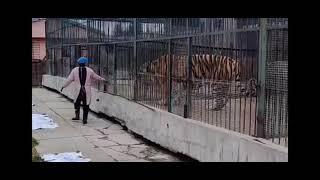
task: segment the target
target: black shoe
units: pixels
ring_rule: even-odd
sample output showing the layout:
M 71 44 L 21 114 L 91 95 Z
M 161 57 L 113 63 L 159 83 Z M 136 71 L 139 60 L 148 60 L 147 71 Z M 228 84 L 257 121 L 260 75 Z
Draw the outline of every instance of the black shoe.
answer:
M 80 110 L 76 110 L 75 113 L 76 116 L 73 118 L 71 119 L 74 120 L 80 120 L 79 116 L 80 112 Z

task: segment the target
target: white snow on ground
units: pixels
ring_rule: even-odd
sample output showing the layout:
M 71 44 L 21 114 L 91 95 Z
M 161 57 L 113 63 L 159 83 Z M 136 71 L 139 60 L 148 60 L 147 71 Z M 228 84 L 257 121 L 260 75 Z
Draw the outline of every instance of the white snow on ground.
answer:
M 52 154 L 47 154 L 42 156 L 42 159 L 47 162 L 87 162 L 92 161 L 88 158 L 83 158 L 83 156 L 81 152 L 75 153 L 77 152 L 64 152 L 66 153 Z
M 34 130 L 39 129 L 43 129 L 48 128 L 50 129 L 58 127 L 57 123 L 56 123 L 50 118 L 46 115 L 44 114 L 32 114 L 32 129 Z

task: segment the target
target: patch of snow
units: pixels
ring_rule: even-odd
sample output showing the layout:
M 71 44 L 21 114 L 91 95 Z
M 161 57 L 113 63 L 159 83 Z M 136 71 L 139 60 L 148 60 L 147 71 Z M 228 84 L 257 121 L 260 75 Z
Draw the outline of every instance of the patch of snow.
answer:
M 39 129 L 43 129 L 48 128 L 50 129 L 58 127 L 57 123 L 56 123 L 50 118 L 46 115 L 44 114 L 32 114 L 32 129 L 34 130 Z
M 66 153 L 51 154 L 47 154 L 42 156 L 42 159 L 47 162 L 88 162 L 92 160 L 88 158 L 84 158 L 81 152 L 64 152 Z

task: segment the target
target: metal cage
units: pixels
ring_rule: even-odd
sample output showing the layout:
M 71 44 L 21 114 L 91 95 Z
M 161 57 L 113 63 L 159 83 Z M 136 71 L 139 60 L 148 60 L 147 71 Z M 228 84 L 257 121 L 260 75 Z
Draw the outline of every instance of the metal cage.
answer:
M 72 68 L 76 66 L 76 60 L 81 56 L 87 56 L 90 60 L 89 65 L 94 71 L 108 80 L 107 84 L 97 83 L 96 88 L 100 90 L 168 111 L 172 113 L 206 123 L 253 136 L 262 137 L 286 146 L 288 141 L 288 91 L 287 87 L 288 61 L 288 18 L 85 18 L 73 19 L 58 18 L 46 20 L 46 31 L 48 55 L 48 74 L 66 77 Z

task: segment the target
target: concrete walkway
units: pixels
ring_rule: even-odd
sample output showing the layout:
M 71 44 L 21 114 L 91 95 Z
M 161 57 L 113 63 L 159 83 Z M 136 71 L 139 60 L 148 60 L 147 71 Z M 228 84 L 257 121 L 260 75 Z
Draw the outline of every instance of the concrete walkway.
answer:
M 149 143 L 142 139 L 136 137 L 126 131 L 119 125 L 109 120 L 97 117 L 96 115 L 90 112 L 88 118 L 88 125 L 82 125 L 82 121 L 72 121 L 71 119 L 74 115 L 74 110 L 73 103 L 60 94 L 44 88 L 32 88 L 32 103 L 35 104 L 32 108 L 32 113 L 45 113 L 57 123 L 59 127 L 52 129 L 46 129 L 32 130 L 32 136 L 39 141 L 39 145 L 36 148 L 40 155 L 51 153 L 73 152 L 80 151 L 86 158 L 90 158 L 92 162 L 156 162 L 185 161 L 175 154 Z M 80 116 L 82 120 L 82 108 L 81 107 Z

